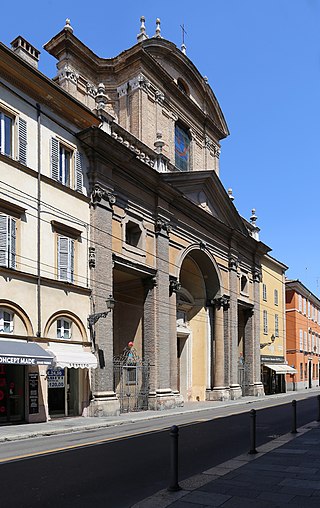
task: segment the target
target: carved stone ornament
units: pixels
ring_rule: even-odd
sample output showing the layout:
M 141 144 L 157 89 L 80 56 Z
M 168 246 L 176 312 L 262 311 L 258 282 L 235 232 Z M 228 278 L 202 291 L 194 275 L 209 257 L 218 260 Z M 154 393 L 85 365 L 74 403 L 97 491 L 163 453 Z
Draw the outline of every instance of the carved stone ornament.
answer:
M 215 157 L 219 158 L 221 150 L 220 149 L 208 136 L 205 136 L 204 142 L 205 148 L 206 148 L 213 153 Z
M 253 271 L 253 281 L 256 283 L 261 283 L 262 281 L 262 272 L 261 268 L 256 267 Z
M 97 89 L 93 83 L 87 82 L 86 85 L 87 94 L 92 97 L 95 98 L 97 94 Z
M 224 310 L 227 310 L 229 308 L 230 302 L 230 297 L 226 295 L 223 296 L 218 298 L 216 298 L 213 300 L 214 306 L 218 309 L 220 309 L 222 306 Z
M 68 63 L 60 70 L 58 75 L 59 81 L 63 81 L 64 79 L 69 80 L 74 83 L 77 84 L 79 77 L 79 75 Z
M 144 287 L 148 290 L 151 290 L 157 286 L 157 278 L 154 274 L 154 276 L 146 277 L 148 278 L 143 279 L 143 283 Z
M 96 260 L 95 247 L 91 247 L 93 246 L 89 247 L 89 268 L 95 268 L 96 264 Z
M 157 218 L 155 224 L 155 230 L 156 234 L 158 234 L 162 232 L 162 231 L 168 234 L 171 232 L 171 226 L 169 222 L 170 221 L 166 221 L 161 218 Z
M 181 288 L 181 284 L 178 280 L 174 279 L 171 279 L 169 282 L 169 294 L 172 295 L 172 293 L 177 293 Z
M 155 93 L 155 98 L 156 102 L 158 102 L 161 106 L 164 103 L 165 97 L 164 93 L 159 90 L 156 90 Z
M 108 202 L 111 206 L 115 204 L 116 200 L 116 196 L 110 192 L 107 191 L 97 184 L 96 184 L 91 194 L 91 204 L 95 206 L 96 204 L 100 203 L 102 199 L 103 199 Z
M 235 257 L 231 257 L 230 256 L 228 265 L 230 270 L 232 270 L 237 271 L 237 270 L 239 266 L 239 262 L 237 258 Z

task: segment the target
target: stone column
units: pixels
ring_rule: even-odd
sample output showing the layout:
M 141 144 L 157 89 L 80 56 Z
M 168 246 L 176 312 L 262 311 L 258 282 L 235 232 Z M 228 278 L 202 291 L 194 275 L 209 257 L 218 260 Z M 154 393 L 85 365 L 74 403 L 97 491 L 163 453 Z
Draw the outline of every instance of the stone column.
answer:
M 156 233 L 156 249 L 157 271 L 157 285 L 155 289 L 156 299 L 156 313 L 155 317 L 156 321 L 155 368 L 157 372 L 156 377 L 157 381 L 155 392 L 150 394 L 149 399 L 149 407 L 156 410 L 167 409 L 175 407 L 175 398 L 170 386 L 170 361 L 171 351 L 170 344 L 171 340 L 170 335 L 170 313 L 169 290 L 169 238 L 170 226 L 168 221 L 164 218 L 159 216 L 156 221 L 155 229 Z
M 245 317 L 244 338 L 244 348 L 245 370 L 245 395 L 254 395 L 254 308 L 246 309 Z
M 112 250 L 112 206 L 115 201 L 115 197 L 112 193 L 96 184 L 91 196 L 91 210 L 92 236 L 95 259 L 93 263 L 91 258 L 92 304 L 91 316 L 106 312 L 106 316 L 101 315 L 92 326 L 91 332 L 94 343 L 95 352 L 98 358 L 98 367 L 93 372 L 92 387 L 93 397 L 90 403 L 89 414 L 93 416 L 111 416 L 118 415 L 120 411 L 119 401 L 114 391 L 113 380 L 113 311 L 108 311 L 106 304 L 108 297 L 113 294 L 113 273 Z M 98 283 L 103 281 L 103 287 Z
M 230 291 L 229 314 L 230 345 L 230 398 L 234 400 L 240 398 L 242 395 L 242 390 L 238 382 L 238 303 L 237 299 L 238 295 L 238 276 L 237 272 L 238 262 L 236 255 L 231 255 L 229 259 L 229 287 Z
M 253 273 L 254 295 L 254 323 L 253 364 L 253 373 L 254 391 L 254 395 L 259 396 L 264 396 L 264 389 L 263 384 L 261 381 L 261 372 L 260 349 L 260 284 L 262 280 L 262 273 L 260 267 L 256 267 Z
M 227 308 L 228 304 L 228 298 L 222 297 L 214 300 L 215 304 L 214 321 L 214 332 L 215 354 L 214 377 L 214 386 L 210 400 L 229 400 L 229 389 L 225 385 L 225 347 L 224 339 L 225 341 L 224 332 L 224 308 Z
M 154 394 L 157 384 L 156 352 L 156 322 L 155 318 L 156 314 L 156 297 L 155 293 L 156 281 L 156 277 L 146 279 L 144 283 L 145 291 L 144 313 L 143 334 L 143 348 L 144 358 L 148 360 L 149 364 L 149 392 Z

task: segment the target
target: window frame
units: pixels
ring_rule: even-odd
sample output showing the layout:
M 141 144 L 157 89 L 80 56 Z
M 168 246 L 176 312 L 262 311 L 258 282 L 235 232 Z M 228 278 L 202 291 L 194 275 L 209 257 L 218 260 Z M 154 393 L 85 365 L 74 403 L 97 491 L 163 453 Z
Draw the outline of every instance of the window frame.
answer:
M 267 287 L 265 283 L 263 283 L 262 286 L 262 297 L 263 301 L 267 301 Z
M 263 312 L 263 331 L 264 335 L 267 335 L 268 333 L 268 317 L 267 310 L 264 309 Z
M 279 337 L 279 316 L 280 315 L 276 314 L 274 316 L 275 324 L 274 322 L 275 326 L 275 337 Z
M 11 215 L 0 210 L 0 266 L 5 268 L 16 269 L 17 267 L 16 259 L 17 255 L 17 218 Z M 1 246 L 3 241 L 3 248 Z M 4 219 L 2 222 L 2 217 Z
M 14 149 L 14 128 L 16 117 L 0 106 L 0 153 L 13 159 Z M 11 121 L 10 128 L 10 138 L 9 142 L 10 146 L 10 153 L 6 153 L 6 139 L 7 135 L 6 130 L 5 118 L 7 118 Z
M 63 234 L 57 233 L 57 279 L 62 282 L 74 283 L 75 255 L 75 239 L 70 237 Z
M 57 329 L 56 338 L 60 340 L 71 340 L 72 336 L 72 320 L 69 319 L 64 317 L 58 317 L 56 321 L 57 325 Z M 68 335 L 69 336 L 65 337 L 65 333 L 66 329 L 68 331 Z M 60 337 L 59 334 L 59 328 L 60 329 Z M 65 324 L 69 325 L 65 327 Z M 59 323 L 60 321 L 60 325 L 59 327 Z M 61 333 L 62 329 L 63 333 Z
M 13 334 L 14 330 L 14 313 L 10 310 L 5 307 L 1 307 L 0 310 L 0 334 Z M 5 330 L 5 322 L 9 323 L 9 330 Z M 9 319 L 5 320 L 5 314 L 9 315 Z
M 178 170 L 182 172 L 186 172 L 191 171 L 192 167 L 191 163 L 192 157 L 191 148 L 192 150 L 192 138 L 190 134 L 190 129 L 181 123 L 182 122 L 176 121 L 174 128 L 174 162 L 175 166 Z M 182 163 L 182 155 L 178 155 L 177 145 L 177 140 L 179 139 L 177 131 L 181 131 L 181 139 L 184 147 L 184 140 L 188 140 L 188 146 L 185 148 L 185 152 L 189 154 L 185 164 Z M 179 163 L 180 160 L 180 165 Z
M 274 291 L 274 305 L 277 306 L 279 305 L 279 294 L 278 289 L 275 288 Z

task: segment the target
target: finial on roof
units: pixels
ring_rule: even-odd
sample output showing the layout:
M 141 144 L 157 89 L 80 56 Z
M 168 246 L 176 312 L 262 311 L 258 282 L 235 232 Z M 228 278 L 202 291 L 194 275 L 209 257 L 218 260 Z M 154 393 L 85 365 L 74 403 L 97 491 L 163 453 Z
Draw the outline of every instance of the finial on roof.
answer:
M 65 23 L 64 30 L 71 31 L 69 32 L 73 33 L 73 29 L 70 23 L 70 19 L 68 18 L 67 18 Z
M 253 207 L 252 212 L 252 214 L 250 218 L 250 221 L 252 225 L 256 226 L 257 217 L 256 215 L 256 211 Z
M 210 83 L 209 82 L 208 78 L 209 77 L 205 76 L 203 78 L 206 84 Z
M 162 132 L 160 131 L 158 131 L 156 135 L 157 138 L 155 142 L 154 143 L 155 148 L 157 153 L 162 153 L 162 149 L 165 143 L 164 142 L 162 139 Z
M 155 37 L 159 38 L 163 38 L 161 37 L 160 18 L 157 18 L 156 21 L 156 26 Z
M 145 21 L 145 17 L 143 16 L 141 16 L 140 20 L 141 24 L 140 28 L 140 32 L 137 36 L 137 38 L 138 42 L 142 42 L 142 41 L 147 39 L 148 37 L 147 33 L 146 35 Z
M 232 192 L 232 188 L 229 188 L 228 190 L 228 194 L 231 201 L 235 200 L 234 199 L 233 193 Z
M 181 45 L 181 49 L 182 53 L 186 55 L 186 45 L 184 43 Z

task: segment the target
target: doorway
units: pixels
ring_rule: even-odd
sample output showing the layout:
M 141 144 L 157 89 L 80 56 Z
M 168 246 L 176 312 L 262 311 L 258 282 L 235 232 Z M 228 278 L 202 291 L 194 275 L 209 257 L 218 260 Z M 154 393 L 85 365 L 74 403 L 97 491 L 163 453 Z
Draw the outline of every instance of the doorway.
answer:
M 50 416 L 54 417 L 75 416 L 79 415 L 79 370 L 72 368 L 54 368 L 47 370 L 48 386 L 48 407 Z
M 17 423 L 25 421 L 25 368 L 22 366 L 7 365 L 1 364 L 0 367 L 0 424 Z

